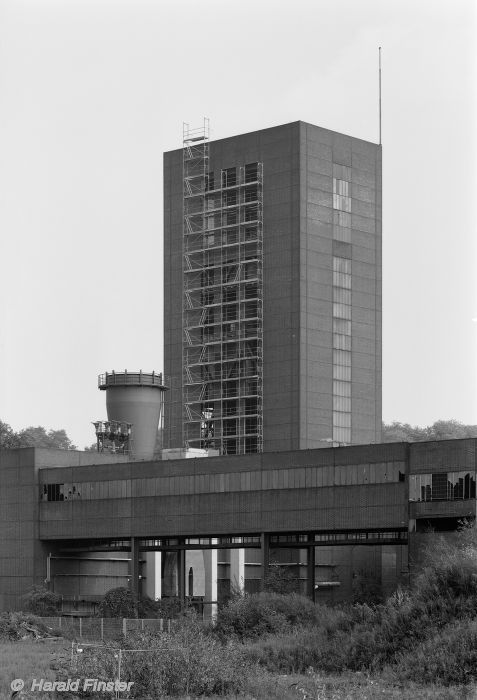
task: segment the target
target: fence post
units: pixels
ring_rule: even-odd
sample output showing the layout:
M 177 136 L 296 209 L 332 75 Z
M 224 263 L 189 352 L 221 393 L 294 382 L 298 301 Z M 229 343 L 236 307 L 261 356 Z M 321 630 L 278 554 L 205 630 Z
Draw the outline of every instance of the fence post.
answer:
M 61 629 L 61 625 L 62 619 L 60 615 L 58 619 L 59 625 L 58 623 L 59 629 Z
M 127 633 L 127 622 L 126 618 L 123 618 L 123 636 L 126 637 Z
M 171 621 L 169 618 L 167 622 L 168 633 L 172 632 L 171 631 Z
M 160 632 L 163 632 L 163 625 L 164 621 L 161 617 L 160 622 L 160 628 L 159 626 Z
M 100 621 L 101 635 L 101 641 L 104 641 L 104 620 L 102 617 Z
M 144 631 L 144 619 L 141 619 L 141 630 Z
M 80 616 L 79 621 L 79 637 L 82 638 L 82 619 Z

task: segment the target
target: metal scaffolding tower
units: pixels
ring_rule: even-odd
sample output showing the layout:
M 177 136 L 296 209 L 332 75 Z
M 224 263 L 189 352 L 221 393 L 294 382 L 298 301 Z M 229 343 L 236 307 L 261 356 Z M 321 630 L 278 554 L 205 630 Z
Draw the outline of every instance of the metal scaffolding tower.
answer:
M 186 447 L 218 449 L 222 455 L 262 452 L 262 405 L 263 309 L 262 262 L 263 258 L 262 167 L 261 163 L 251 163 L 215 172 L 210 168 L 209 121 L 205 118 L 203 127 L 194 130 L 184 123 L 183 136 L 183 406 L 184 443 Z

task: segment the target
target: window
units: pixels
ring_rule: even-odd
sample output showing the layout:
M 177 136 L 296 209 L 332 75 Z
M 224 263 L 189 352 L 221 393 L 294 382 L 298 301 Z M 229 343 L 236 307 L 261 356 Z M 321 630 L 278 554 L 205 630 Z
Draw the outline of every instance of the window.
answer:
M 347 397 L 351 397 L 351 385 L 349 382 L 345 382 L 337 380 L 333 380 L 333 394 L 336 396 Z
M 333 379 L 351 382 L 351 367 L 349 367 L 338 365 L 333 365 Z
M 337 318 L 333 318 L 333 332 L 336 333 L 348 335 L 351 335 L 351 320 L 345 320 Z
M 409 497 L 410 501 L 419 501 L 466 500 L 476 497 L 475 473 L 466 471 L 444 473 L 411 475 L 409 479 Z
M 339 303 L 345 304 L 347 305 L 351 305 L 351 290 L 338 287 L 333 287 L 333 301 Z
M 258 179 L 258 163 L 256 162 L 254 163 L 246 164 L 244 169 L 245 179 L 245 183 L 253 182 Z
M 351 336 L 342 334 L 333 333 L 333 348 L 341 350 L 351 351 Z
M 336 318 L 351 320 L 351 306 L 349 305 L 338 303 L 333 303 L 333 316 Z
M 347 351 L 333 349 L 333 364 L 347 367 L 351 367 L 351 352 Z
M 223 193 L 223 206 L 235 206 L 237 203 L 237 192 L 238 191 L 234 190 L 232 191 L 228 191 Z
M 256 186 L 254 187 L 249 187 L 245 189 L 244 196 L 244 201 L 245 203 L 252 202 L 256 201 L 258 198 L 258 191 Z
M 348 213 L 351 212 L 351 198 L 349 195 L 349 180 L 333 177 L 333 209 L 341 210 Z M 340 174 L 347 174 L 344 169 Z M 336 169 L 335 172 L 339 172 Z
M 237 179 L 236 168 L 235 167 L 222 170 L 222 187 L 231 187 L 237 185 Z
M 254 221 L 258 219 L 258 209 L 257 205 L 248 205 L 244 210 L 244 221 L 247 222 Z
M 334 256 L 333 259 L 333 270 L 339 272 L 345 273 L 347 274 L 351 274 L 351 260 L 344 258 Z
M 230 306 L 225 306 L 223 309 L 223 320 L 228 321 L 233 321 L 237 319 L 238 315 L 238 307 L 235 305 L 228 305 Z
M 237 287 L 225 287 L 223 291 L 223 302 L 235 302 L 237 299 L 238 290 Z
M 351 414 L 346 412 L 342 412 L 334 411 L 333 414 L 333 426 L 344 428 L 351 428 Z
M 345 180 L 349 182 L 351 181 L 351 167 L 342 165 L 341 164 L 333 163 L 333 177 L 338 179 Z
M 351 398 L 339 396 L 333 396 L 333 411 L 342 412 L 351 412 Z

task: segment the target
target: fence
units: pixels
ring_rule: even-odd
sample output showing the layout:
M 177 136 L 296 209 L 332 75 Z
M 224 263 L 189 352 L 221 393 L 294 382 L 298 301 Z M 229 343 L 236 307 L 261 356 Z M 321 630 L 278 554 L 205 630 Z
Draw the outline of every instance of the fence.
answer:
M 174 621 L 167 619 L 110 618 L 74 617 L 59 617 L 41 617 L 44 624 L 65 636 L 85 640 L 97 640 L 114 639 L 121 636 L 125 639 L 130 633 L 141 631 L 151 631 L 156 633 L 169 632 Z

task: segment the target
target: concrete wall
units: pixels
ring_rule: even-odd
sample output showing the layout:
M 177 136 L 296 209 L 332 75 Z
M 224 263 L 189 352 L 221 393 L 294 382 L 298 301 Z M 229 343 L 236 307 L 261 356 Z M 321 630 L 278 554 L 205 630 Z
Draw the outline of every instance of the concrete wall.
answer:
M 77 467 L 84 465 L 126 461 L 126 457 L 88 452 L 27 448 L 14 450 L 0 450 L 0 609 L 18 609 L 21 605 L 20 595 L 27 591 L 35 584 L 43 584 L 47 576 L 46 559 L 52 547 L 40 541 L 39 508 L 40 493 L 38 483 L 38 471 L 45 466 L 56 468 L 66 465 Z

